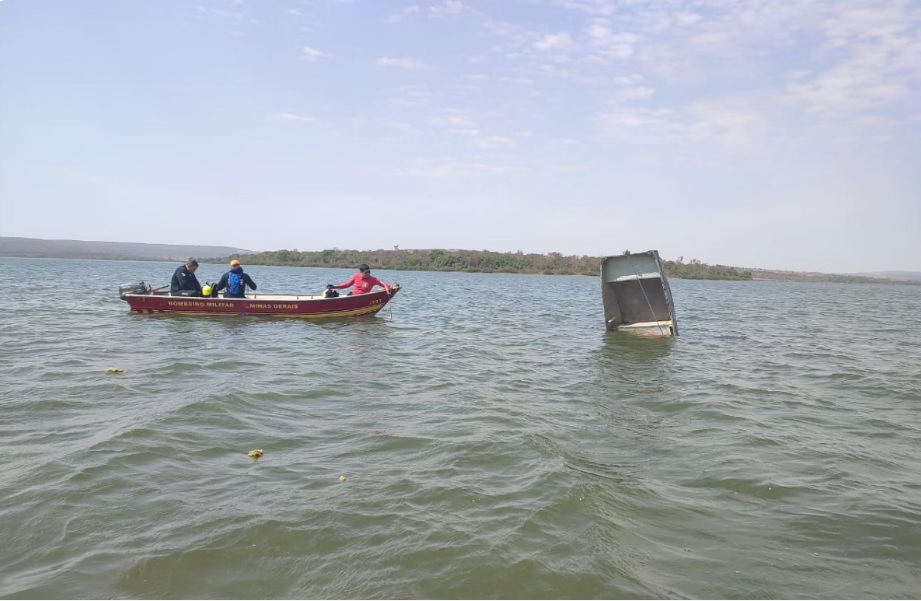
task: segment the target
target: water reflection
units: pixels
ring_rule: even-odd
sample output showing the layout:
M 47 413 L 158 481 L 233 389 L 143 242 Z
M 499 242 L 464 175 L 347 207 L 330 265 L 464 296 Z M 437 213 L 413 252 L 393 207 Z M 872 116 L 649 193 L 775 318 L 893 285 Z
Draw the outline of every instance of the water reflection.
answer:
M 618 403 L 639 399 L 653 400 L 662 396 L 671 386 L 669 382 L 673 367 L 669 357 L 676 342 L 676 338 L 660 338 L 640 337 L 614 332 L 609 332 L 604 335 L 602 345 L 594 351 L 594 374 L 592 379 L 593 393 L 597 398 L 605 399 L 605 405 L 616 399 Z
M 652 362 L 669 356 L 677 339 L 670 337 L 657 337 L 633 335 L 621 332 L 605 331 L 602 335 L 602 344 L 597 350 L 598 360 L 632 361 L 640 364 Z

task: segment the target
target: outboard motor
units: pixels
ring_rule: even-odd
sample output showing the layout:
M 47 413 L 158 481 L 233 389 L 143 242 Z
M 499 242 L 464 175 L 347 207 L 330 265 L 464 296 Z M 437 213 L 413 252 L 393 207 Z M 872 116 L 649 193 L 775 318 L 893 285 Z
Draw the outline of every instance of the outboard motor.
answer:
M 126 300 L 126 294 L 149 294 L 151 291 L 151 287 L 143 281 L 133 284 L 127 284 L 119 287 L 119 295 L 122 300 Z

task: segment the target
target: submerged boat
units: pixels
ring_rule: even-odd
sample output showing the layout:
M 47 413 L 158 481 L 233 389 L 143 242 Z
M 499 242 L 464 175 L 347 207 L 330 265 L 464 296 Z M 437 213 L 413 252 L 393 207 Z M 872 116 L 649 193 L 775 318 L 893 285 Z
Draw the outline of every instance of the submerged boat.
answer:
M 656 249 L 645 252 L 606 257 L 601 263 L 602 297 L 606 329 L 614 331 L 621 331 L 653 336 L 678 336 L 678 327 L 670 287 L 660 258 Z
M 390 291 L 378 290 L 364 294 L 328 298 L 321 294 L 272 294 L 254 293 L 243 298 L 173 296 L 163 289 L 153 289 L 143 282 L 119 287 L 119 296 L 128 303 L 131 312 L 144 313 L 174 313 L 190 315 L 260 315 L 297 317 L 311 319 L 368 316 L 377 314 L 400 290 L 399 284 L 392 285 Z

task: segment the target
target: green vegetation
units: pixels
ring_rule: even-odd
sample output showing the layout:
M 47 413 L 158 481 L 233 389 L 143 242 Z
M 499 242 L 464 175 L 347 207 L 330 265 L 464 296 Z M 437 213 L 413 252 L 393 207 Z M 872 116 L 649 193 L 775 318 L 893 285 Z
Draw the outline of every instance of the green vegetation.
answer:
M 893 284 L 921 285 L 921 281 L 915 280 L 900 280 L 888 278 L 872 277 L 856 275 L 849 275 L 829 274 L 810 272 L 772 271 L 760 270 L 752 270 L 753 280 L 762 280 L 817 282 L 856 283 L 868 283 L 877 284 L 884 283 Z
M 602 257 L 582 256 L 564 256 L 556 252 L 545 254 L 503 253 L 487 251 L 453 250 L 436 249 L 426 250 L 386 250 L 364 251 L 335 249 L 319 251 L 280 250 L 234 256 L 245 264 L 256 265 L 327 267 L 354 269 L 359 263 L 366 263 L 374 269 L 413 271 L 447 271 L 598 276 Z M 752 280 L 752 271 L 718 265 L 708 265 L 697 260 L 686 263 L 680 260 L 663 262 L 668 277 L 682 279 L 727 279 Z M 231 257 L 208 259 L 217 262 L 227 262 Z
M 411 271 L 450 271 L 598 276 L 603 257 L 581 256 L 565 256 L 555 252 L 546 254 L 502 253 L 486 251 L 432 249 L 420 250 L 386 250 L 364 251 L 335 249 L 312 252 L 285 249 L 266 252 L 258 252 L 231 247 L 167 245 L 0 237 L 0 256 L 78 259 L 142 260 L 153 261 L 181 261 L 192 255 L 203 261 L 225 263 L 234 257 L 252 265 L 328 267 L 354 269 L 361 263 L 367 263 L 376 269 Z M 921 272 L 885 272 L 848 275 L 768 270 L 707 264 L 695 259 L 685 263 L 682 256 L 675 261 L 662 260 L 668 278 L 681 279 L 767 280 L 921 285 Z
M 681 256 L 677 261 L 663 260 L 663 263 L 667 277 L 675 279 L 709 279 L 732 280 L 753 280 L 752 270 L 720 265 L 709 265 L 693 258 L 689 263 L 684 263 Z
M 602 257 L 584 256 L 567 256 L 554 252 L 546 254 L 502 253 L 487 251 L 432 249 L 418 250 L 394 249 L 366 251 L 331 249 L 316 251 L 280 250 L 212 258 L 206 261 L 222 263 L 238 257 L 246 265 L 296 266 L 355 269 L 360 263 L 366 263 L 376 270 L 476 272 L 599 276 Z M 722 280 L 776 280 L 820 282 L 921 284 L 921 282 L 848 275 L 778 271 L 705 264 L 695 258 L 685 264 L 683 256 L 675 260 L 662 260 L 667 277 L 675 279 Z

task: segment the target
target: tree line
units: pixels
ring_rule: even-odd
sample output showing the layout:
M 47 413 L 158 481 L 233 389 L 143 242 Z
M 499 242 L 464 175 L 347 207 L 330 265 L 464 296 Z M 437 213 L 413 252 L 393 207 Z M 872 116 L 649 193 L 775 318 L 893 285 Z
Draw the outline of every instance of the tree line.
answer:
M 244 264 L 255 265 L 321 267 L 355 269 L 362 262 L 377 270 L 414 271 L 437 271 L 599 276 L 603 257 L 591 256 L 565 256 L 557 252 L 543 254 L 503 253 L 489 251 L 433 249 L 402 250 L 396 247 L 392 250 L 378 250 L 368 251 L 329 249 L 320 251 L 278 250 L 207 259 L 211 262 L 226 262 L 233 258 L 241 260 Z M 846 283 L 889 283 L 921 285 L 921 281 L 907 281 L 852 275 L 780 271 L 707 264 L 696 259 L 685 262 L 682 256 L 674 260 L 662 260 L 667 278 L 707 280 L 775 280 Z
M 405 250 L 396 248 L 392 250 L 378 250 L 368 251 L 329 249 L 320 251 L 279 250 L 210 259 L 215 262 L 225 262 L 235 257 L 246 265 L 295 266 L 311 267 L 355 268 L 363 262 L 376 270 L 420 271 L 438 271 L 599 276 L 602 257 L 588 256 L 565 256 L 557 252 L 544 254 L 504 253 L 488 251 L 431 249 Z M 669 278 L 690 279 L 752 280 L 752 270 L 720 265 L 709 265 L 695 259 L 686 264 L 681 257 L 677 261 L 663 260 L 663 266 Z

